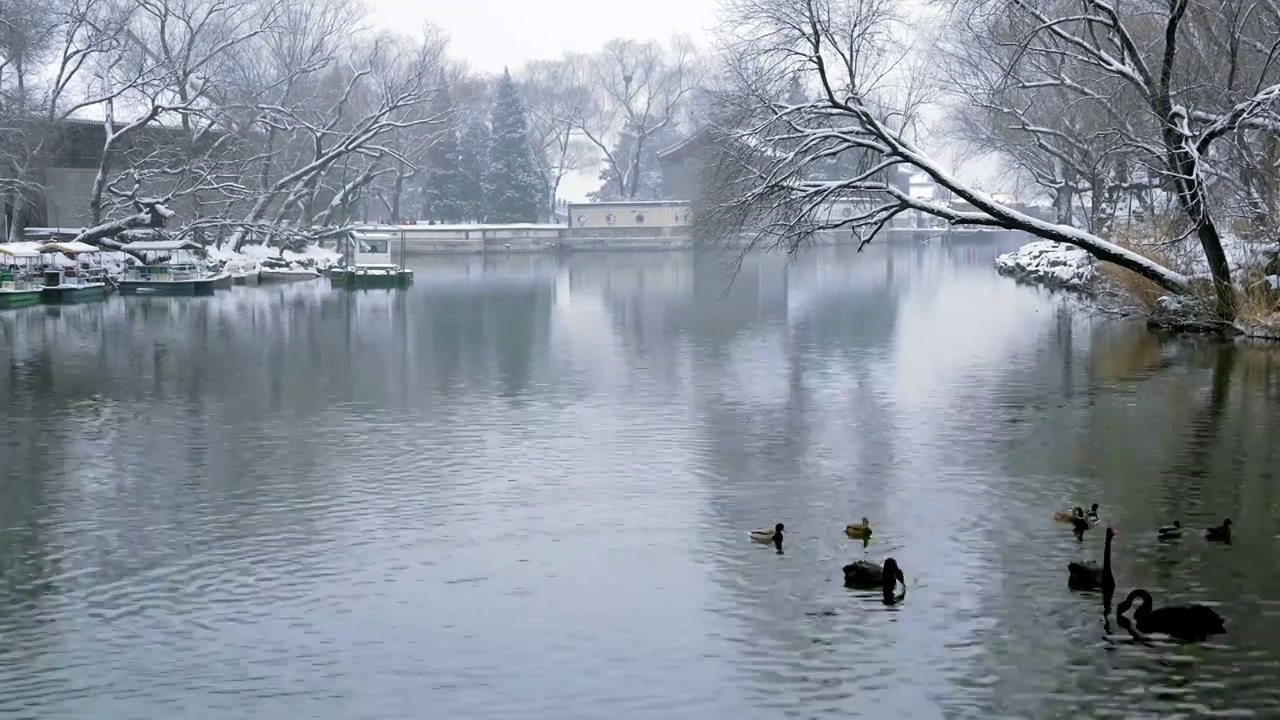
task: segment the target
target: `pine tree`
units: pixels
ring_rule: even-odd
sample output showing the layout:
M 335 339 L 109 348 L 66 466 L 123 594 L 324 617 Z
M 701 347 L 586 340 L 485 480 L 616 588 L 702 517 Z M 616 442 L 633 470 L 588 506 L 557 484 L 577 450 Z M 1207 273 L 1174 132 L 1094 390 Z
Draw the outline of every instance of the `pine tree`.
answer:
M 483 116 L 475 116 L 473 120 L 464 128 L 460 138 L 459 159 L 459 174 L 457 180 L 457 190 L 455 194 L 458 212 L 464 221 L 484 223 L 488 218 L 486 198 L 489 194 L 490 179 L 487 172 L 490 162 L 489 158 L 492 141 L 490 131 Z
M 664 130 L 648 134 L 640 154 L 640 175 L 633 187 L 631 175 L 635 161 L 637 134 L 631 127 L 624 127 L 612 152 L 612 158 L 621 166 L 615 169 L 608 159 L 599 176 L 602 184 L 599 189 L 587 195 L 593 201 L 640 200 L 661 199 L 663 189 L 660 163 L 657 156 L 660 151 L 673 145 L 678 139 L 673 131 Z
M 509 71 L 505 70 L 498 86 L 492 116 L 492 140 L 487 171 L 488 186 L 486 209 L 489 222 L 499 223 L 536 222 L 542 213 L 542 185 L 529 139 L 525 111 Z
M 422 218 L 456 224 L 464 219 L 463 200 L 459 194 L 464 190 L 461 149 L 457 129 L 447 126 L 427 152 L 420 182 L 422 205 Z

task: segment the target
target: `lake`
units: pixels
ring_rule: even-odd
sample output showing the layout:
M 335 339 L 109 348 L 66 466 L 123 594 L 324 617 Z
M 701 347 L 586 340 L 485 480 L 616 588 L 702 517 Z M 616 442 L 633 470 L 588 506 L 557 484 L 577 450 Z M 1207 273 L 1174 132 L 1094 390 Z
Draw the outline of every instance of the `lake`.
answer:
M 1272 355 L 1195 338 L 1161 339 L 1130 323 L 1087 316 L 1062 298 L 997 277 L 991 263 L 1009 245 L 933 244 L 814 249 L 792 263 L 776 255 L 750 256 L 730 283 L 723 260 L 693 253 L 634 253 L 419 259 L 412 290 L 347 293 L 316 283 L 239 288 L 207 298 L 110 298 L 106 303 L 0 312 L 0 718 L 558 718 L 997 718 L 1280 716 L 1280 412 L 1280 375 Z M 1102 558 L 1102 528 L 1077 541 L 1052 512 L 1094 502 L 1114 528 L 1117 599 L 1142 586 L 1161 604 L 1210 603 L 1225 617 L 1229 633 L 1195 645 L 1134 637 L 1103 618 L 1099 595 L 1067 590 L 1067 562 Z M 842 586 L 840 566 L 864 557 L 900 561 L 909 593 L 896 607 Z M 1174 520 L 1200 528 L 1234 519 L 1233 544 L 1208 544 L 1197 531 L 1174 543 L 1157 543 L 1155 529 Z M 786 554 L 748 541 L 749 529 L 786 523 Z M 875 533 L 865 549 L 842 529 L 866 515 Z

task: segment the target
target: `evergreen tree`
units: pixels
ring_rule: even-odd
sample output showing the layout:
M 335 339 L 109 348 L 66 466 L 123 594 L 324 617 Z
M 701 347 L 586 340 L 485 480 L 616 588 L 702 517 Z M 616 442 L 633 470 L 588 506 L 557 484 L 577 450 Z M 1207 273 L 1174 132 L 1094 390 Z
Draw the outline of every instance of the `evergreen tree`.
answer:
M 448 223 L 456 223 L 464 220 L 463 199 L 459 194 L 466 188 L 462 178 L 462 155 L 457 129 L 447 126 L 429 149 L 424 160 L 420 182 L 423 218 Z
M 499 82 L 492 114 L 492 141 L 486 175 L 488 179 L 486 210 L 489 222 L 502 223 L 536 222 L 542 214 L 542 184 L 529 139 L 525 110 L 509 72 L 504 69 L 504 74 Z
M 663 192 L 661 168 L 658 158 L 659 152 L 675 144 L 679 139 L 674 132 L 665 130 L 649 134 L 640 152 L 640 175 L 632 188 L 631 183 L 631 173 L 634 168 L 637 134 L 629 127 L 624 127 L 612 152 L 612 157 L 621 166 L 615 168 L 607 158 L 599 177 L 602 183 L 599 189 L 587 195 L 593 201 L 642 200 L 660 200 Z
M 490 131 L 484 118 L 476 115 L 464 128 L 460 139 L 459 158 L 459 174 L 457 180 L 457 190 L 455 194 L 459 214 L 464 221 L 485 223 L 488 217 L 486 198 L 489 194 L 490 179 L 487 172 L 490 163 L 489 154 L 492 143 Z

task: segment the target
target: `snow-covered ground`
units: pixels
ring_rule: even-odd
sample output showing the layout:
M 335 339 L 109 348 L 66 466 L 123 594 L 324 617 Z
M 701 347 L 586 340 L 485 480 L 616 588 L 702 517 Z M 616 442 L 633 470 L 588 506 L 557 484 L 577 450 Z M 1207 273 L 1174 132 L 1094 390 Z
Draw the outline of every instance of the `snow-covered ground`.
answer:
M 996 260 L 996 269 L 1000 273 L 1023 281 L 1083 292 L 1091 292 L 1098 278 L 1097 262 L 1085 251 L 1070 245 L 1048 241 L 1036 241 L 1023 246 L 1014 251 L 1000 255 Z
M 1092 294 L 1098 290 L 1102 278 L 1098 269 L 1098 262 L 1083 250 L 1069 245 L 1050 241 L 1035 241 L 998 257 L 995 265 L 999 273 L 1026 282 Z M 1158 326 L 1192 331 L 1213 327 L 1208 306 L 1191 297 L 1161 296 L 1150 311 L 1148 320 Z M 1247 270 L 1265 268 L 1274 263 L 1279 249 L 1274 243 L 1251 242 L 1235 235 L 1228 235 L 1223 238 L 1223 247 L 1235 278 L 1241 278 Z M 1210 278 L 1208 264 L 1198 244 L 1192 237 L 1178 247 L 1160 246 L 1160 253 L 1170 258 L 1174 269 L 1194 280 Z M 1280 311 L 1269 317 L 1240 321 L 1235 324 L 1238 331 L 1246 337 L 1280 341 Z M 1263 279 L 1273 291 L 1280 290 L 1280 276 L 1268 275 Z
M 227 248 L 207 247 L 208 259 L 235 273 L 250 273 L 261 268 L 264 260 L 277 268 L 302 270 L 306 269 L 323 271 L 340 263 L 342 255 L 334 250 L 313 245 L 300 252 L 285 250 L 282 256 L 278 249 L 264 245 L 245 245 L 239 253 Z M 82 255 L 79 261 L 90 267 L 101 267 L 110 278 L 121 278 L 129 265 L 139 263 L 136 259 L 123 252 L 104 250 L 102 252 Z M 60 254 L 50 253 L 43 256 L 42 263 L 56 263 L 61 267 L 75 266 L 77 261 Z M 25 241 L 6 244 L 11 247 L 34 251 L 47 243 Z

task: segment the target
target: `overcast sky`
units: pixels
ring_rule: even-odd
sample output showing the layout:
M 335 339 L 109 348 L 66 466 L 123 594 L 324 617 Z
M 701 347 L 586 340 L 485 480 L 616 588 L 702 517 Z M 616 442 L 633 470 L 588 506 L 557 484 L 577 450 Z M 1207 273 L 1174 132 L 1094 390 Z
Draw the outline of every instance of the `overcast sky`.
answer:
M 593 51 L 608 40 L 616 37 L 666 39 L 677 34 L 687 34 L 702 46 L 715 20 L 716 0 L 642 0 L 638 2 L 608 2 L 601 0 L 369 0 L 374 10 L 372 22 L 403 32 L 429 21 L 448 32 L 453 57 L 470 61 L 473 68 L 483 71 L 500 71 L 504 66 L 517 67 L 528 60 L 555 58 L 567 51 Z

